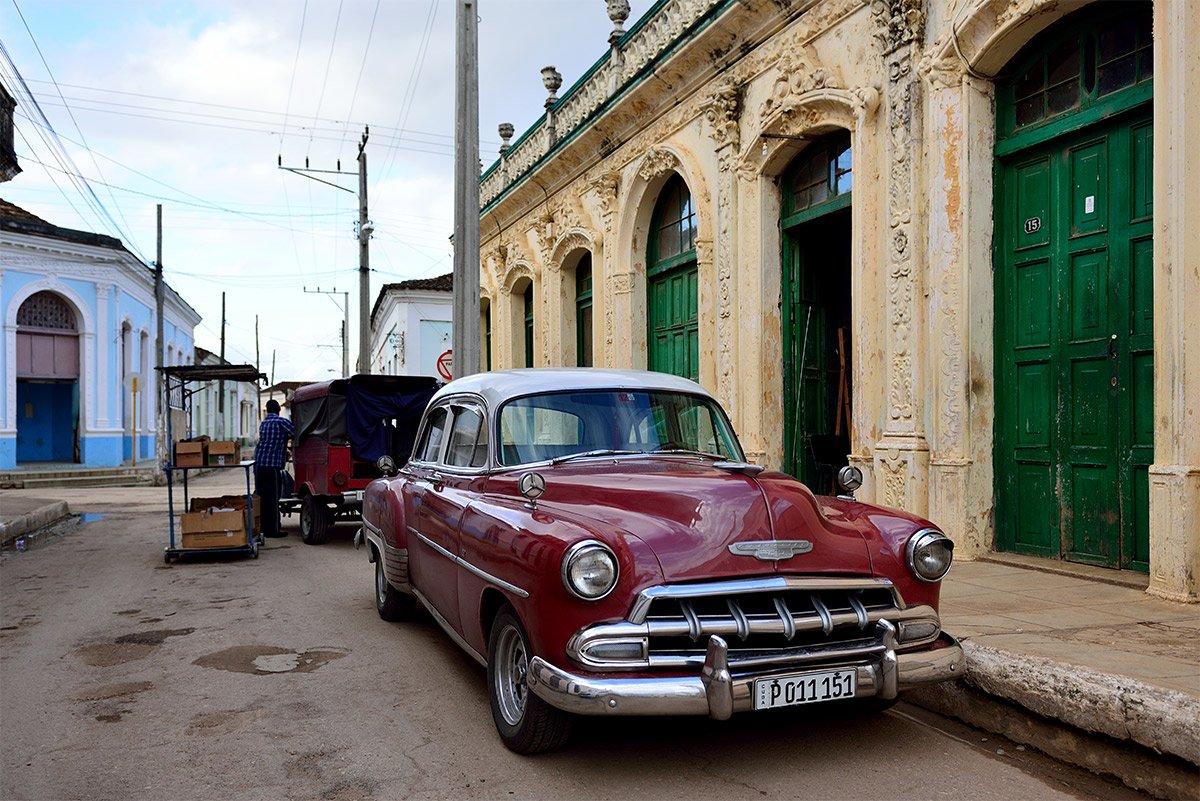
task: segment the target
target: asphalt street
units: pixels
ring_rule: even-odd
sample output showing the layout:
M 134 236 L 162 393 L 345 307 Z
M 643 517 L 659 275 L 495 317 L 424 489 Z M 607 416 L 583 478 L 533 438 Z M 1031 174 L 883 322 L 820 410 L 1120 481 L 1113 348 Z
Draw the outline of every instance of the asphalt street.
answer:
M 38 491 L 49 499 L 64 498 L 90 522 L 67 521 L 22 552 L 0 553 L 0 799 L 22 799 L 466 799 L 473 798 L 590 799 L 1022 799 L 1137 798 L 1134 792 L 903 703 L 884 715 L 855 714 L 836 706 L 744 715 L 724 723 L 695 718 L 582 720 L 566 750 L 529 759 L 503 748 L 492 725 L 482 668 L 457 648 L 428 618 L 401 624 L 384 623 L 374 610 L 372 567 L 351 542 L 354 526 L 340 524 L 331 542 L 318 548 L 300 543 L 295 520 L 285 521 L 286 539 L 269 540 L 258 558 L 191 558 L 164 564 L 167 524 L 165 487 Z M 236 492 L 238 477 L 228 472 L 193 479 L 192 493 Z

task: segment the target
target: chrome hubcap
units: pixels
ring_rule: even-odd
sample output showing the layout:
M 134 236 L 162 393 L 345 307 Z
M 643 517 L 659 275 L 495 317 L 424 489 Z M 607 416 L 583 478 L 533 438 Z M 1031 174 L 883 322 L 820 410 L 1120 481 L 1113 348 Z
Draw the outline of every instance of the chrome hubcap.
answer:
M 496 697 L 500 711 L 505 721 L 512 726 L 518 725 L 523 717 L 527 696 L 526 678 L 528 669 L 528 662 L 524 644 L 518 630 L 507 625 L 500 635 L 496 653 L 496 663 L 494 679 Z

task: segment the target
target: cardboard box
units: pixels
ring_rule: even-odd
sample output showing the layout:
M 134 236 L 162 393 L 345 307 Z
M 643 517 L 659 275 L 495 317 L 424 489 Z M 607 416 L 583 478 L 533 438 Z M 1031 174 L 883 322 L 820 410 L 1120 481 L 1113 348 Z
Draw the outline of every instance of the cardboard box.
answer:
M 235 441 L 209 441 L 207 445 L 207 465 L 232 465 L 240 463 L 240 445 Z
M 243 547 L 249 543 L 245 527 L 245 514 L 243 509 L 212 510 L 189 512 L 181 514 L 182 548 L 216 548 Z
M 180 441 L 175 443 L 174 465 L 178 467 L 203 467 L 205 463 L 205 441 Z
M 194 497 L 190 499 L 190 507 L 189 511 L 194 512 L 216 509 L 236 509 L 244 516 L 246 505 L 246 497 L 242 495 L 228 495 L 224 496 L 203 498 Z M 258 496 L 252 494 L 252 511 L 253 533 L 261 532 L 261 504 Z

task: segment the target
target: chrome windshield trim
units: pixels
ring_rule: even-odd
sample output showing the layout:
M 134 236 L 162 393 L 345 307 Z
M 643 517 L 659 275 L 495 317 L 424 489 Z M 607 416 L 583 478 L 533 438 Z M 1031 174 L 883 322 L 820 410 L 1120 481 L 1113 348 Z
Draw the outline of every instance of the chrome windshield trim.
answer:
M 794 576 L 776 576 L 772 577 L 680 585 L 663 585 L 647 588 L 640 593 L 632 605 L 627 619 L 632 623 L 641 623 L 645 621 L 652 602 L 659 598 L 685 599 L 719 595 L 794 590 L 809 591 L 871 589 L 887 589 L 892 595 L 896 609 L 904 609 L 905 605 L 899 592 L 890 580 L 881 578 L 821 578 Z
M 531 593 L 491 574 L 477 567 L 434 542 L 410 525 L 409 531 L 421 541 L 440 554 L 480 578 L 521 598 L 528 598 Z

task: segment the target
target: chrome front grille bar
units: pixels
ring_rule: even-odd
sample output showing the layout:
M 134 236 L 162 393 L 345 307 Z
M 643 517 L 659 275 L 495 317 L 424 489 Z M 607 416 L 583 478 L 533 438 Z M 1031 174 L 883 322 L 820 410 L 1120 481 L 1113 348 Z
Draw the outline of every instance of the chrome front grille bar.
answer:
M 906 647 L 931 642 L 940 630 L 937 612 L 927 605 L 906 606 L 891 583 L 882 579 L 834 579 L 799 577 L 768 578 L 649 588 L 640 595 L 625 621 L 592 626 L 577 632 L 568 645 L 569 657 L 595 670 L 654 668 L 689 668 L 702 666 L 705 652 L 704 643 L 714 636 L 729 642 L 729 664 L 751 666 L 837 658 L 856 659 L 867 655 L 867 632 L 883 623 L 907 631 L 933 632 L 911 636 L 902 644 Z M 913 623 L 923 624 L 914 629 L 904 625 Z

